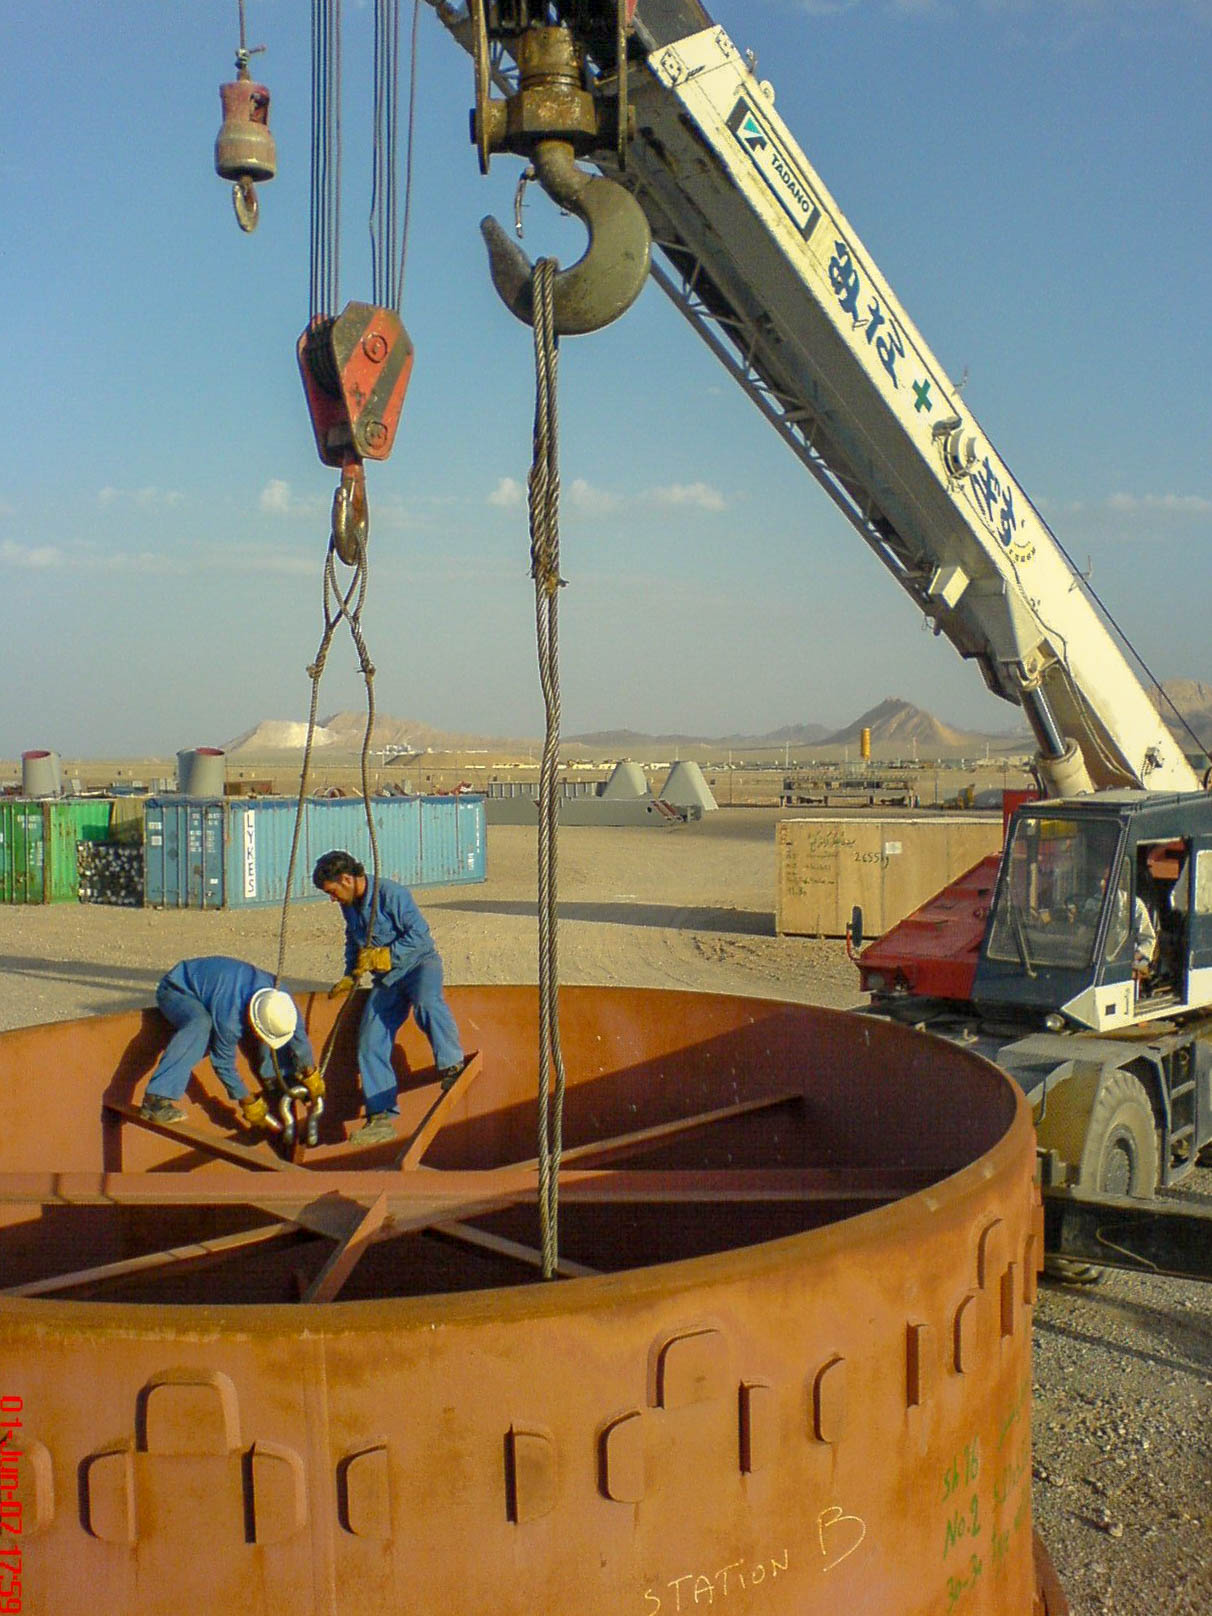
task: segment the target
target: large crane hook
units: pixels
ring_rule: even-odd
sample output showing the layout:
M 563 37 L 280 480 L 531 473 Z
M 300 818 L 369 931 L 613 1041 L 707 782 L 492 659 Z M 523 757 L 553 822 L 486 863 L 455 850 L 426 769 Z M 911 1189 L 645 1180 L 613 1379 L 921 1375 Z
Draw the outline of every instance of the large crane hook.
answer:
M 506 101 L 493 99 L 489 93 L 488 20 L 484 0 L 470 0 L 477 97 L 471 132 L 485 173 L 493 151 L 509 151 L 529 159 L 538 182 L 559 206 L 582 220 L 589 232 L 588 248 L 575 264 L 556 273 L 553 294 L 554 331 L 561 336 L 592 332 L 618 318 L 636 300 L 648 276 L 652 236 L 644 212 L 631 193 L 614 180 L 586 173 L 574 159 L 613 144 L 622 153 L 628 128 L 625 38 L 628 0 L 619 0 L 615 96 L 603 95 L 600 80 L 587 77 L 582 51 L 567 24 L 526 26 L 517 32 L 502 31 L 518 67 L 517 89 Z M 508 308 L 523 322 L 533 324 L 533 263 L 493 218 L 481 221 L 494 285 Z
M 647 219 L 632 194 L 611 179 L 587 174 L 574 163 L 571 143 L 549 139 L 536 144 L 532 160 L 536 176 L 545 191 L 563 208 L 581 219 L 589 231 L 589 244 L 578 262 L 556 273 L 553 292 L 554 324 L 558 335 L 576 335 L 596 331 L 620 317 L 637 298 L 649 274 L 651 239 Z M 518 319 L 533 325 L 533 263 L 494 217 L 485 216 L 480 227 L 487 246 L 492 281 L 503 302 Z

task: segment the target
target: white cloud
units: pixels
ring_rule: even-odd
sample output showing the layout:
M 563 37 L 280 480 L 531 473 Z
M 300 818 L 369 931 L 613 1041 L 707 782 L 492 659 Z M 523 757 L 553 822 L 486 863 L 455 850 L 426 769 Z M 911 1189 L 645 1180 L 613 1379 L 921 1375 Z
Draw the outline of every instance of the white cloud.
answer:
M 1107 501 L 1108 509 L 1120 514 L 1158 514 L 1201 517 L 1212 514 L 1212 499 L 1199 495 L 1161 494 L 1133 495 L 1121 492 L 1113 494 Z
M 722 492 L 706 482 L 666 485 L 652 488 L 632 496 L 625 496 L 594 484 L 583 478 L 576 478 L 565 486 L 564 495 L 565 503 L 580 515 L 591 518 L 609 516 L 627 508 L 654 507 L 717 512 L 726 509 L 728 501 Z M 488 497 L 489 503 L 501 507 L 518 506 L 526 503 L 525 487 L 514 479 L 504 477 Z
M 258 497 L 258 508 L 267 515 L 279 517 L 315 519 L 320 522 L 327 523 L 331 509 L 331 492 L 302 495 L 296 494 L 286 480 L 272 477 L 262 489 Z
M 290 488 L 288 483 L 281 479 L 271 479 L 262 490 L 258 500 L 259 508 L 265 512 L 284 515 L 289 514 L 291 507 Z
M 57 546 L 22 546 L 10 541 L 4 541 L 0 546 L 0 561 L 8 565 L 33 570 L 45 570 L 64 566 L 65 559 L 62 551 Z
M 690 484 L 674 484 L 650 490 L 648 497 L 658 505 L 689 507 L 707 511 L 722 511 L 726 506 L 725 496 L 718 490 L 703 481 Z
M 578 511 L 588 515 L 607 515 L 618 509 L 621 503 L 619 497 L 606 490 L 598 488 L 581 477 L 572 481 L 568 488 L 569 503 Z
M 525 503 L 525 492 L 521 484 L 511 477 L 502 477 L 495 488 L 488 496 L 488 503 L 497 507 L 508 508 L 517 507 Z
M 250 546 L 212 545 L 192 545 L 186 553 L 180 550 L 132 551 L 109 549 L 88 543 L 59 546 L 23 546 L 9 540 L 0 543 L 0 565 L 29 570 L 45 570 L 69 567 L 76 572 L 99 574 L 137 574 L 141 576 L 197 577 L 201 572 L 227 571 L 243 575 L 256 574 L 315 577 L 318 587 L 324 556 Z
M 206 566 L 223 567 L 238 573 L 304 576 L 315 577 L 318 586 L 324 557 L 292 553 L 252 551 L 245 553 L 215 555 L 206 558 Z
M 130 504 L 140 509 L 149 510 L 172 508 L 184 503 L 184 495 L 178 491 L 159 489 L 152 484 L 136 490 L 120 489 L 107 484 L 98 492 L 98 503 L 105 507 L 123 503 Z

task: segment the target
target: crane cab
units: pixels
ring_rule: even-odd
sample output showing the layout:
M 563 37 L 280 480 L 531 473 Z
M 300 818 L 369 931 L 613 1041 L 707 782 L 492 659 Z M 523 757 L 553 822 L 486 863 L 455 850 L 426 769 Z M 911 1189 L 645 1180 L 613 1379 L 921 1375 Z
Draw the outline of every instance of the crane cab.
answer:
M 1015 1014 L 1044 1025 L 1109 1031 L 1212 1006 L 1212 798 L 1202 793 L 1168 795 L 1123 790 L 1074 799 L 1033 802 L 1019 807 L 1012 820 L 974 983 L 973 998 L 986 1013 Z

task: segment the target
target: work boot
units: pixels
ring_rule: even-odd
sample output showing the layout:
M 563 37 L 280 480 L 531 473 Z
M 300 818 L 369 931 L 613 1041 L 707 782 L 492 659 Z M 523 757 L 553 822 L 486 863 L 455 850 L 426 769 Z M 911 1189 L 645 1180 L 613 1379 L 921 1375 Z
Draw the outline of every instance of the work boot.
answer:
M 154 1094 L 147 1094 L 140 1107 L 140 1115 L 143 1119 L 165 1124 L 179 1123 L 185 1121 L 185 1113 L 166 1097 Z
M 467 1058 L 463 1058 L 458 1064 L 438 1070 L 437 1074 L 442 1094 L 448 1092 L 465 1069 L 468 1063 Z
M 352 1137 L 352 1143 L 359 1145 L 371 1145 L 395 1139 L 395 1112 L 380 1112 L 368 1117 L 363 1126 L 356 1131 Z

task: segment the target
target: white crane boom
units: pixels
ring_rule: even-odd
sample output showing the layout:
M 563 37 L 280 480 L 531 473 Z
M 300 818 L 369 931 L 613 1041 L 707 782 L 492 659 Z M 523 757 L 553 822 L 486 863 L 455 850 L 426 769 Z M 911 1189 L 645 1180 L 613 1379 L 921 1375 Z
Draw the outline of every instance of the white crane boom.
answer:
M 1022 707 L 1039 744 L 1041 772 L 1054 796 L 1125 787 L 1167 792 L 1197 790 L 1200 783 L 1069 559 L 947 377 L 775 108 L 773 90 L 695 0 L 639 0 L 634 25 L 647 51 L 646 70 L 632 63 L 627 86 L 636 122 L 622 174 L 605 154 L 593 159 L 638 198 L 664 263 L 653 258 L 652 275 L 801 459 L 936 629 L 979 668 L 990 691 Z M 468 35 L 449 6 L 436 1 L 440 17 L 464 43 Z

